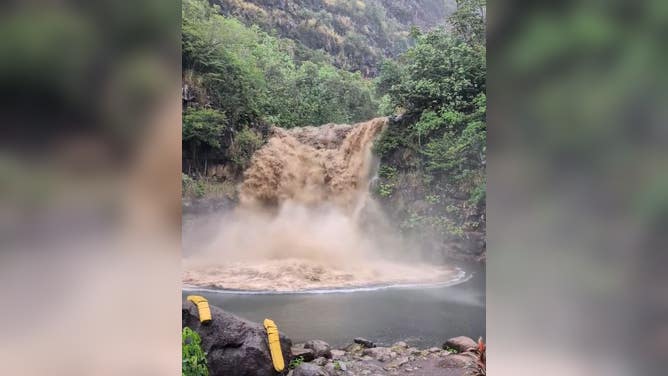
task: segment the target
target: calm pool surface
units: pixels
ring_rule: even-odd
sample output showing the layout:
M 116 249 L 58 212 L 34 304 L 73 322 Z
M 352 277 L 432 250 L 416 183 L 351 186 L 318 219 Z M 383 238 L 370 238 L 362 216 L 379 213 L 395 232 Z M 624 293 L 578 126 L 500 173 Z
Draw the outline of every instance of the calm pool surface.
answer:
M 365 337 L 381 345 L 389 345 L 401 339 L 412 345 L 423 347 L 440 346 L 447 338 L 463 335 L 476 339 L 481 336 L 485 338 L 485 277 L 484 268 L 478 267 L 468 269 L 472 276 L 469 280 L 454 286 L 430 288 L 406 288 L 323 294 L 274 294 L 266 295 L 232 294 L 207 291 L 183 291 L 183 295 L 196 294 L 205 296 L 211 304 L 250 320 L 260 322 L 266 317 L 272 318 L 278 325 L 280 330 L 285 333 L 296 343 L 312 339 L 321 339 L 338 348 L 350 343 L 356 337 Z

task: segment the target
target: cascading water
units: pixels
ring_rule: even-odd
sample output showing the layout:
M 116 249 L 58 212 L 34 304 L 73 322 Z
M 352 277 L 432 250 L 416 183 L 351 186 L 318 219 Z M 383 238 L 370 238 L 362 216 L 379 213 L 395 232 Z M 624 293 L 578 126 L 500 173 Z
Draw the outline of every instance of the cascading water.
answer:
M 447 282 L 457 276 L 453 270 L 414 262 L 396 261 L 396 256 L 413 253 L 385 223 L 382 212 L 368 192 L 373 168 L 372 143 L 388 123 L 387 118 L 377 118 L 367 122 L 351 125 L 329 124 L 318 127 L 305 127 L 288 130 L 276 128 L 265 146 L 255 153 L 240 188 L 240 204 L 235 211 L 222 219 L 217 236 L 201 250 L 185 261 L 184 283 L 191 285 L 240 290 L 294 291 L 359 287 L 373 285 Z

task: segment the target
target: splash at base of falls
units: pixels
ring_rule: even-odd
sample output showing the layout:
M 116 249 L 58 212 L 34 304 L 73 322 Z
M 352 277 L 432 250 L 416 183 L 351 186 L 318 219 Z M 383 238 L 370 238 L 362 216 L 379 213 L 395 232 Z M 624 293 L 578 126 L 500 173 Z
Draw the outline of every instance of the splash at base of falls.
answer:
M 392 227 L 387 224 L 382 211 L 369 192 L 375 163 L 371 151 L 373 141 L 388 124 L 387 118 L 379 118 L 353 125 L 337 124 L 289 129 L 275 128 L 267 144 L 255 153 L 245 174 L 240 193 L 240 205 L 232 212 L 221 217 L 214 236 L 199 247 L 184 262 L 183 282 L 188 285 L 233 290 L 262 291 L 296 291 L 404 284 L 435 284 L 447 282 L 457 278 L 457 269 L 418 263 L 419 250 L 405 243 Z
M 280 292 L 290 292 L 331 290 L 400 285 L 425 285 L 449 283 L 461 280 L 463 276 L 460 270 L 423 265 L 411 266 L 381 261 L 344 269 L 333 268 L 329 265 L 302 259 L 284 259 L 261 262 L 239 262 L 223 265 L 191 265 L 183 276 L 184 283 L 191 286 L 230 290 Z

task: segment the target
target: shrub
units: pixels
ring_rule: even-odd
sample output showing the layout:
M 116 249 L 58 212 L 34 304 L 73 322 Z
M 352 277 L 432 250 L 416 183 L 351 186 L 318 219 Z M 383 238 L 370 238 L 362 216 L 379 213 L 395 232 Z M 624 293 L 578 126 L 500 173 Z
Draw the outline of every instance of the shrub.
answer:
M 201 340 L 198 334 L 187 327 L 184 327 L 182 333 L 182 376 L 207 376 L 209 374 L 206 361 L 206 355 L 201 348 Z
M 229 157 L 236 166 L 241 170 L 242 170 L 248 167 L 252 156 L 256 150 L 262 146 L 263 140 L 261 135 L 247 127 L 245 127 L 235 135 L 234 140 L 228 151 Z
M 288 366 L 289 369 L 294 369 L 304 363 L 304 358 L 301 356 L 291 360 Z
M 202 180 L 196 180 L 186 174 L 182 173 L 182 197 L 191 197 L 193 196 L 199 198 L 203 197 L 206 193 L 206 189 L 205 184 Z

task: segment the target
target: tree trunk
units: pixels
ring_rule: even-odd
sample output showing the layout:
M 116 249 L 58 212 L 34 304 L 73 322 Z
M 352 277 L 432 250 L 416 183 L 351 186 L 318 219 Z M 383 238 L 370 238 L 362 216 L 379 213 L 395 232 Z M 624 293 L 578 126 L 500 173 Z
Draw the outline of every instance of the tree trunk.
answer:
M 198 171 L 197 166 L 197 156 L 196 152 L 197 146 L 196 142 L 192 142 L 191 144 L 192 146 L 192 158 L 191 165 L 194 166 L 195 173 L 199 172 Z

